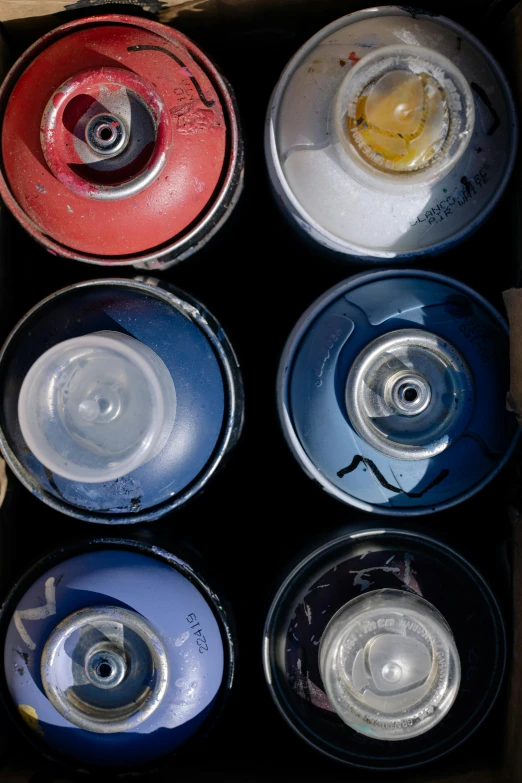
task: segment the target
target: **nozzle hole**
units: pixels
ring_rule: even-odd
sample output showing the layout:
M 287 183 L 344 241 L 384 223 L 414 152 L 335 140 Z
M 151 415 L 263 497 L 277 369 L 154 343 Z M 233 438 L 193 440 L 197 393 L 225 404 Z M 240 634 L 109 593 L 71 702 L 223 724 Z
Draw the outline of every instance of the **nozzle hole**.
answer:
M 97 401 L 98 407 L 101 413 L 105 413 L 109 408 L 110 407 L 110 403 L 108 399 L 104 397 L 100 397 Z
M 405 389 L 404 394 L 404 398 L 406 402 L 413 402 L 417 399 L 418 395 L 418 393 L 414 388 L 410 387 L 409 387 Z
M 102 140 L 107 141 L 111 140 L 113 136 L 113 131 L 108 127 L 103 127 L 98 131 L 99 135 Z
M 106 662 L 101 662 L 97 668 L 97 674 L 102 678 L 107 678 L 111 676 L 112 672 L 112 668 L 110 664 Z

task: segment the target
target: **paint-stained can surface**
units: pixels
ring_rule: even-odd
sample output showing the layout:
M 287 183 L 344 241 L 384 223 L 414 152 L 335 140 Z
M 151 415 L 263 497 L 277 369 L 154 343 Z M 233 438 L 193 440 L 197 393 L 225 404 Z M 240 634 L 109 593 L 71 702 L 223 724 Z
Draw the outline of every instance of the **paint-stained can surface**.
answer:
M 304 558 L 284 581 L 273 602 L 265 626 L 263 657 L 265 674 L 274 702 L 295 731 L 314 748 L 337 760 L 369 769 L 393 770 L 428 763 L 454 749 L 475 731 L 493 706 L 502 682 L 506 654 L 504 626 L 497 602 L 481 575 L 465 560 L 445 545 L 420 535 L 387 529 L 383 528 L 348 534 L 327 543 Z
M 148 278 L 145 282 L 113 279 L 81 283 L 53 294 L 30 311 L 10 334 L 0 357 L 3 394 L 0 418 L 2 450 L 11 468 L 33 494 L 63 513 L 89 521 L 110 524 L 153 520 L 183 503 L 202 489 L 240 436 L 243 417 L 242 383 L 237 359 L 221 327 L 204 307 L 183 293 Z
M 272 95 L 266 121 L 265 146 L 268 168 L 273 188 L 286 213 L 317 243 L 340 254 L 376 262 L 444 251 L 476 229 L 500 198 L 513 167 L 517 141 L 516 115 L 510 89 L 496 62 L 473 35 L 446 17 L 391 5 L 358 11 L 331 23 L 303 45 L 287 65 Z
M 194 738 L 203 735 L 218 715 L 232 684 L 234 665 L 234 644 L 228 618 L 219 598 L 188 563 L 161 549 L 125 541 L 102 539 L 88 545 L 84 551 L 54 553 L 35 565 L 14 588 L 3 609 L 2 622 L 4 633 L 3 691 L 15 721 L 40 748 L 82 766 L 129 768 L 149 763 L 174 752 Z
M 430 513 L 458 503 L 482 489 L 499 471 L 511 453 L 519 434 L 514 416 L 506 410 L 505 402 L 509 381 L 509 347 L 506 323 L 487 301 L 462 283 L 438 274 L 419 271 L 392 270 L 359 274 L 326 291 L 302 316 L 287 341 L 278 372 L 278 403 L 281 422 L 288 444 L 306 473 L 331 495 L 363 510 L 395 515 Z
M 164 268 L 191 255 L 217 231 L 229 215 L 238 198 L 242 186 L 243 150 L 234 99 L 229 85 L 206 55 L 181 33 L 157 23 L 134 17 L 110 15 L 74 21 L 52 31 L 32 45 L 11 69 L 0 92 L 1 146 L 0 192 L 8 206 L 29 233 L 51 252 L 73 259 L 104 265 L 131 264 L 145 268 Z

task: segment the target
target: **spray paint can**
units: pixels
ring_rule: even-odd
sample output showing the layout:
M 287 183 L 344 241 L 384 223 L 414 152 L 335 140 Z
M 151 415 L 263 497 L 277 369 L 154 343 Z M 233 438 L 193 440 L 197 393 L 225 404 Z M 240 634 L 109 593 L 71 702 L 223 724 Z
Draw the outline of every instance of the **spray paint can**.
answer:
M 0 92 L 2 160 L 0 192 L 9 208 L 29 233 L 52 253 L 95 264 L 164 268 L 191 255 L 217 231 L 231 213 L 242 186 L 243 151 L 234 98 L 228 84 L 205 54 L 180 32 L 146 19 L 115 15 L 76 20 L 51 31 L 30 47 L 11 69 Z
M 272 186 L 286 213 L 316 242 L 340 254 L 377 262 L 443 251 L 463 239 L 479 226 L 500 198 L 512 170 L 517 144 L 516 114 L 510 90 L 499 67 L 477 39 L 453 21 L 435 14 L 393 6 L 359 10 L 328 25 L 303 45 L 287 65 L 272 96 L 266 120 L 265 149 Z
M 88 521 L 114 524 L 154 520 L 185 502 L 202 489 L 238 439 L 243 419 L 242 386 L 238 363 L 228 339 L 211 314 L 190 297 L 169 286 L 165 288 L 148 278 L 146 282 L 119 279 L 91 281 L 68 287 L 48 297 L 30 311 L 11 333 L 0 356 L 3 393 L 0 440 L 7 463 L 25 486 L 45 503 L 68 515 Z
M 483 721 L 496 699 L 503 677 L 506 653 L 504 628 L 499 608 L 485 581 L 466 560 L 445 545 L 422 535 L 387 529 L 383 527 L 344 535 L 313 551 L 298 564 L 283 583 L 272 604 L 265 627 L 263 658 L 266 679 L 277 707 L 296 732 L 313 747 L 336 760 L 370 769 L 393 770 L 431 762 L 464 742 Z
M 235 654 L 229 620 L 221 601 L 189 563 L 157 547 L 120 539 L 99 539 L 48 555 L 25 574 L 12 591 L 3 608 L 1 620 L 5 639 L 2 687 L 6 704 L 12 708 L 12 717 L 41 751 L 77 765 L 102 768 L 129 768 L 150 763 L 180 750 L 184 745 L 205 733 L 219 714 L 232 685 Z
M 321 296 L 301 317 L 287 341 L 279 367 L 277 392 L 280 418 L 287 443 L 305 471 L 331 495 L 360 509 L 394 515 L 413 515 L 437 511 L 459 503 L 477 492 L 497 474 L 510 455 L 519 435 L 515 418 L 506 411 L 505 400 L 509 382 L 508 336 L 505 322 L 486 300 L 458 281 L 431 272 L 395 270 L 362 273 L 340 283 Z

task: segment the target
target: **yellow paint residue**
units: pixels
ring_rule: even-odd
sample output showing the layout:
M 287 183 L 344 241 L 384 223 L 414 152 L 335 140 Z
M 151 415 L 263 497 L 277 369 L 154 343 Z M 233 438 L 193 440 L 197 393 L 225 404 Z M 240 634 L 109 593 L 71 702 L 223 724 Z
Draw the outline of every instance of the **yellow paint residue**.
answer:
M 444 91 L 433 78 L 426 73 L 415 74 L 397 70 L 389 72 L 367 87 L 358 98 L 355 117 L 349 119 L 349 127 L 353 140 L 363 157 L 376 168 L 401 172 L 415 171 L 429 165 L 443 145 L 448 129 L 446 98 Z
M 32 706 L 24 704 L 19 704 L 18 707 L 19 712 L 22 718 L 29 727 L 34 731 L 43 736 L 44 732 L 40 725 L 38 721 L 38 716 L 36 710 Z

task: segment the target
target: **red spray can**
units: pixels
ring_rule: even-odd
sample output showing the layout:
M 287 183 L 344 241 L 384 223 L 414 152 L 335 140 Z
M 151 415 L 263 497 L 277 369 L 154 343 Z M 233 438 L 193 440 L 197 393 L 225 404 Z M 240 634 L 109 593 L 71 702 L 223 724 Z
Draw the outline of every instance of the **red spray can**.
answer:
M 180 32 L 143 18 L 110 15 L 78 20 L 51 31 L 30 47 L 11 69 L 0 92 L 1 150 L 0 192 L 11 211 L 32 236 L 53 253 L 73 259 L 105 265 L 132 265 L 142 268 L 164 268 L 191 255 L 219 229 L 237 201 L 242 185 L 243 151 L 234 99 L 229 86 L 210 59 Z

